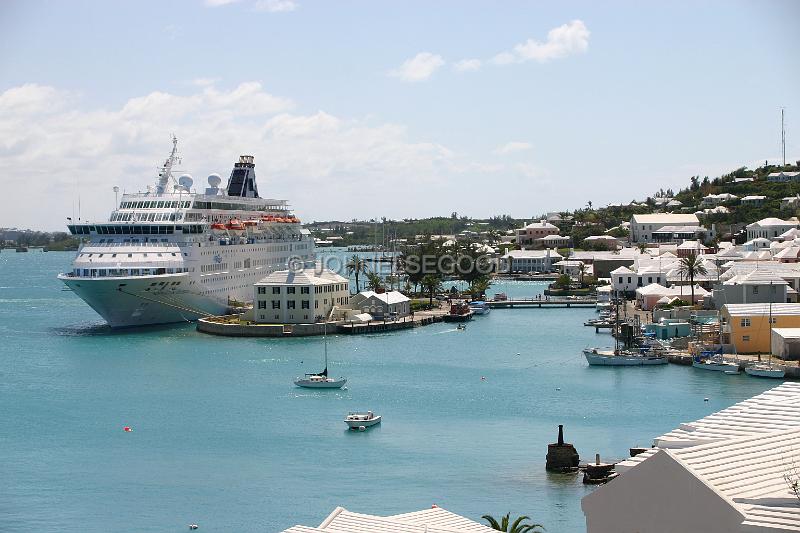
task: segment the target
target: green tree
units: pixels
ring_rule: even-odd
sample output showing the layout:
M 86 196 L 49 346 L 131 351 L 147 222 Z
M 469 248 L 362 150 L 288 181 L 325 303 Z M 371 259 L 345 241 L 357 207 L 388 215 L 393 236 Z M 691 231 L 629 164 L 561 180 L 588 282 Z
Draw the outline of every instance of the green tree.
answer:
M 355 253 L 350 259 L 346 265 L 346 268 L 349 275 L 355 274 L 356 293 L 360 290 L 359 279 L 359 275 L 362 273 L 367 273 L 367 268 L 366 261 Z
M 681 258 L 678 268 L 678 272 L 682 278 L 690 280 L 691 298 L 692 306 L 694 303 L 694 280 L 695 276 L 707 275 L 707 270 L 703 264 L 702 258 L 693 252 L 690 252 L 688 256 Z
M 442 286 L 441 279 L 438 275 L 434 274 L 425 274 L 421 280 L 421 284 L 426 291 L 428 292 L 429 296 L 429 303 L 432 307 L 432 302 L 434 295 L 437 291 L 441 290 Z
M 518 517 L 512 524 L 510 521 L 510 513 L 505 514 L 499 522 L 490 515 L 483 515 L 482 518 L 487 521 L 492 529 L 509 533 L 537 533 L 545 530 L 541 524 L 531 524 L 525 523 L 531 518 L 525 515 Z
M 561 274 L 557 279 L 555 283 L 556 286 L 564 289 L 568 289 L 569 288 L 571 283 L 571 279 L 569 275 L 567 274 Z
M 585 263 L 581 262 L 580 261 L 578 268 L 579 275 L 579 279 L 581 286 L 582 288 L 584 284 L 584 277 L 588 269 L 587 265 Z
M 380 291 L 383 287 L 383 281 L 379 275 L 374 272 L 367 272 L 367 288 L 373 291 Z

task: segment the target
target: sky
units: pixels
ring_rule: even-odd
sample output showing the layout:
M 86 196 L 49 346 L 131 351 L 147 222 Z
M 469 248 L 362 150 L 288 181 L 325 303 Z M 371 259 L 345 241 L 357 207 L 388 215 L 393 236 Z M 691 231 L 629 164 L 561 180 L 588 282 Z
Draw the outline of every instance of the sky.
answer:
M 202 189 L 210 172 L 226 177 L 240 154 L 254 154 L 260 195 L 288 200 L 300 218 L 307 221 L 464 215 L 478 218 L 502 214 L 531 219 L 542 213 L 642 199 L 662 188 L 683 188 L 692 175 L 711 176 L 780 159 L 780 107 L 786 109 L 787 161 L 800 160 L 800 31 L 800 1 L 548 2 L 533 1 L 199 0 L 117 2 L 6 0 L 0 3 L 0 184 L 0 226 L 63 231 L 67 216 L 93 220 L 106 220 L 115 204 L 114 186 L 125 192 L 145 191 L 171 148 L 171 134 L 178 136 L 183 171 Z

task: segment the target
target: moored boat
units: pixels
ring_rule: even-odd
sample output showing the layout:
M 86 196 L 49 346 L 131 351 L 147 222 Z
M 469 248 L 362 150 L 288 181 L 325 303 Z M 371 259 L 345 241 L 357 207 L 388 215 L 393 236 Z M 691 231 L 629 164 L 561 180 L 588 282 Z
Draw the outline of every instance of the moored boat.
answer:
M 482 315 L 489 314 L 491 309 L 487 302 L 483 301 L 473 301 L 469 303 L 470 310 L 476 315 Z
M 728 372 L 734 373 L 738 373 L 739 368 L 739 364 L 734 362 L 724 360 L 724 358 L 720 355 L 716 355 L 711 357 L 694 357 L 692 365 L 693 367 L 705 370 Z
M 370 427 L 379 424 L 381 421 L 381 416 L 375 414 L 371 411 L 365 412 L 351 412 L 345 417 L 344 422 L 348 425 L 350 429 L 357 429 Z
M 774 367 L 770 364 L 760 363 L 756 363 L 746 367 L 745 371 L 747 374 L 752 376 L 776 379 L 780 379 L 784 378 L 785 374 L 784 370 Z
M 590 349 L 584 349 L 583 353 L 587 361 L 590 366 L 642 366 L 668 364 L 667 355 L 650 352 L 641 353 L 615 350 L 610 349 L 606 350 L 602 350 L 595 348 Z
M 471 319 L 474 313 L 470 306 L 464 302 L 456 302 L 451 305 L 450 312 L 443 316 L 444 321 L 453 322 L 458 322 L 467 321 Z

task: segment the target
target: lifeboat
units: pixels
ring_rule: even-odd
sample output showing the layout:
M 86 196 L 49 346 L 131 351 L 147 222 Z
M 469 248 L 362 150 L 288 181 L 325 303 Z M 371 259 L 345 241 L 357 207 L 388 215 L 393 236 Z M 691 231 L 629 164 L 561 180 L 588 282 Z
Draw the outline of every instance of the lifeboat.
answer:
M 214 223 L 210 226 L 212 230 L 225 230 L 226 228 L 226 226 L 224 224 L 220 223 Z
M 244 224 L 240 221 L 236 219 L 232 219 L 225 227 L 229 230 L 239 231 L 243 231 L 245 228 Z
M 250 227 L 257 226 L 258 222 L 259 221 L 253 220 L 248 220 L 243 222 L 244 226 Z
M 261 217 L 261 220 L 267 222 L 274 222 L 276 217 L 273 215 L 266 215 Z

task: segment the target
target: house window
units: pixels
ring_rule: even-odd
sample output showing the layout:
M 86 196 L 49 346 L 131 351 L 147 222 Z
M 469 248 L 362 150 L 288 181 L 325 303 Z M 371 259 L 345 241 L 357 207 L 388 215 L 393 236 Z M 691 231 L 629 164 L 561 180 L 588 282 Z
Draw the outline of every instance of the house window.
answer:
M 742 318 L 740 322 L 740 326 L 743 327 L 747 327 L 751 326 L 751 319 L 749 318 Z
M 319 306 L 319 302 L 317 299 L 315 302 L 315 308 L 316 310 Z
M 272 292 L 274 294 L 280 294 L 280 287 L 273 287 Z
M 287 287 L 287 294 L 295 294 L 295 287 Z
M 297 303 L 293 300 L 289 300 L 291 301 L 287 301 L 287 309 L 295 309 L 295 304 Z
M 630 275 L 627 279 L 627 283 L 630 284 L 631 282 L 632 277 L 631 279 Z
M 652 276 L 649 276 L 648 279 L 648 283 L 651 284 L 653 283 L 652 278 Z
M 280 301 L 278 300 L 273 300 L 272 303 L 272 309 L 280 309 Z
M 258 302 L 258 309 L 266 309 L 266 301 L 260 300 Z
M 746 342 L 751 340 L 749 335 L 745 335 L 743 336 L 742 337 L 742 341 Z
M 769 323 L 774 325 L 775 324 L 777 323 L 777 319 L 776 317 L 773 317 L 769 318 Z
M 305 286 L 307 287 L 301 287 L 301 294 L 309 294 L 309 287 Z
M 753 289 L 753 294 L 758 294 L 759 292 L 759 288 L 758 286 L 754 286 Z
M 304 309 L 309 309 L 310 307 L 310 302 L 307 300 L 303 300 L 301 303 L 301 308 Z
M 266 294 L 266 287 L 258 287 L 258 291 L 257 289 L 258 294 Z
M 619 283 L 622 284 L 623 282 L 623 277 L 619 277 Z

